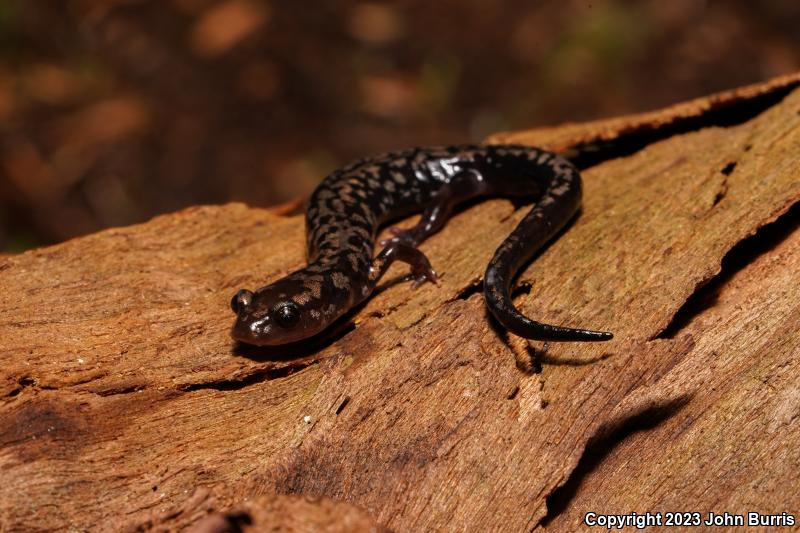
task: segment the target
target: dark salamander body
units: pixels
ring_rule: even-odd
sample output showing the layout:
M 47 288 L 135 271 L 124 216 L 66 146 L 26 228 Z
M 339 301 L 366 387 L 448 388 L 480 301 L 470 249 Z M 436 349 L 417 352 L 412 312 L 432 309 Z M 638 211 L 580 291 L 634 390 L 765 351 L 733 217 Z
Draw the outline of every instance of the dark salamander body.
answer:
M 278 345 L 302 340 L 317 334 L 371 294 L 391 263 L 397 260 L 411 264 L 415 285 L 436 279 L 427 257 L 416 248 L 420 242 L 443 226 L 456 203 L 481 196 L 532 197 L 538 202 L 496 251 L 487 268 L 484 279 L 484 293 L 487 306 L 499 322 L 510 331 L 525 338 L 549 341 L 602 341 L 612 339 L 611 333 L 559 327 L 536 322 L 518 313 L 510 298 L 510 285 L 519 269 L 578 212 L 581 198 L 581 181 L 578 171 L 568 160 L 549 152 L 529 147 L 510 145 L 477 145 L 421 148 L 392 152 L 355 162 L 327 176 L 311 196 L 306 215 L 308 266 L 256 291 L 239 290 L 230 303 L 237 316 L 231 335 L 239 341 L 256 345 Z M 385 222 L 423 210 L 422 220 L 411 230 L 392 229 L 393 236 L 377 256 L 372 256 L 378 229 Z

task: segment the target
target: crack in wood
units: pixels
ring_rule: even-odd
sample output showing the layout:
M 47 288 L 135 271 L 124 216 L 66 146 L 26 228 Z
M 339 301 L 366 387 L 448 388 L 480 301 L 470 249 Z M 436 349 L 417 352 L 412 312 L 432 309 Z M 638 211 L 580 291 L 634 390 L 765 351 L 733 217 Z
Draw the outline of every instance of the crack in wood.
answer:
M 483 294 L 483 283 L 482 278 L 476 278 L 466 286 L 461 288 L 457 293 L 454 298 L 449 299 L 446 303 L 450 303 L 457 300 L 466 300 L 470 299 L 474 294 Z
M 252 517 L 247 511 L 226 511 L 228 512 L 217 513 L 207 517 L 196 524 L 192 530 L 195 533 L 242 533 L 244 530 L 243 525 L 251 526 L 254 522 Z
M 728 177 L 732 174 L 736 167 L 738 162 L 736 161 L 731 161 L 726 164 L 720 171 L 724 176 L 724 178 L 720 185 L 718 190 L 712 203 L 711 209 L 715 208 L 724 198 L 728 191 Z
M 189 392 L 206 389 L 212 389 L 222 391 L 233 391 L 268 381 L 284 378 L 301 371 L 320 362 L 317 358 L 312 360 L 289 365 L 278 368 L 270 368 L 262 369 L 237 379 L 211 381 L 209 382 L 189 384 L 183 384 L 178 387 L 182 392 Z
M 612 159 L 629 156 L 643 149 L 649 145 L 672 137 L 711 127 L 732 127 L 748 122 L 779 103 L 800 85 L 800 81 L 794 81 L 768 92 L 753 96 L 743 96 L 736 99 L 716 102 L 712 100 L 708 110 L 699 115 L 684 117 L 676 117 L 665 123 L 647 123 L 634 126 L 627 131 L 622 131 L 615 139 L 591 141 L 573 146 L 563 152 L 579 169 L 583 170 Z
M 18 387 L 10 391 L 7 395 L 8 398 L 12 398 L 18 395 L 25 389 L 29 387 L 35 386 L 36 382 L 33 378 L 26 376 L 19 378 L 17 383 Z
M 335 411 L 335 415 L 339 415 L 344 409 L 348 404 L 350 402 L 350 398 L 349 396 L 345 396 L 343 400 L 341 401 L 339 405 Z
M 112 387 L 98 391 L 93 393 L 99 396 L 106 397 L 117 395 L 126 394 L 143 391 L 147 387 L 143 384 L 137 384 L 133 385 L 119 387 Z
M 675 313 L 667 326 L 648 340 L 663 339 L 673 339 L 693 322 L 695 318 L 716 304 L 720 291 L 731 279 L 734 275 L 780 244 L 794 232 L 800 229 L 800 202 L 797 202 L 775 220 L 762 226 L 752 235 L 738 242 L 723 256 L 719 273 L 700 283 Z
M 723 169 L 721 169 L 721 173 L 725 175 L 726 176 L 730 176 L 734 170 L 738 162 L 735 161 L 727 163 Z
M 579 489 L 584 478 L 596 469 L 605 458 L 619 445 L 626 439 L 636 433 L 653 429 L 669 419 L 676 414 L 689 403 L 692 397 L 683 395 L 660 405 L 650 406 L 619 420 L 612 421 L 609 425 L 601 425 L 588 441 L 578 462 L 565 481 L 548 495 L 546 499 L 547 513 L 538 524 L 545 527 L 554 519 L 566 510 Z

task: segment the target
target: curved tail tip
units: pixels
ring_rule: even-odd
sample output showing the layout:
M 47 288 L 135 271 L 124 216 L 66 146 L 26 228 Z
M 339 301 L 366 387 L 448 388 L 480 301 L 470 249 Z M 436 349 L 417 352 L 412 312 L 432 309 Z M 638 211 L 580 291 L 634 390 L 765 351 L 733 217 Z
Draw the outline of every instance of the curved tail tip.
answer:
M 613 339 L 614 336 L 613 333 L 609 332 L 591 331 L 595 338 L 592 340 L 601 341 L 607 341 Z
M 578 334 L 575 340 L 593 342 L 600 342 L 612 340 L 614 336 L 613 333 L 609 332 L 598 331 L 588 330 L 578 330 L 576 333 Z

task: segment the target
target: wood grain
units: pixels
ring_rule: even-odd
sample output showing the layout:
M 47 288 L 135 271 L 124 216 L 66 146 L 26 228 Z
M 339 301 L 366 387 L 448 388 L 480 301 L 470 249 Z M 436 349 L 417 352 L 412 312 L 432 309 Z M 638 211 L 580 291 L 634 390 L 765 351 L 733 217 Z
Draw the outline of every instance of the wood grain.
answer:
M 695 104 L 697 129 L 670 134 L 627 155 L 611 158 L 584 171 L 585 197 L 581 216 L 525 270 L 520 279 L 533 287 L 517 301 L 526 314 L 546 322 L 614 331 L 616 340 L 603 344 L 529 344 L 494 328 L 476 288 L 491 253 L 526 212 L 501 199 L 467 209 L 421 246 L 442 278 L 413 292 L 406 283 L 387 282 L 331 343 L 299 352 L 239 349 L 227 335 L 233 318 L 227 304 L 236 288 L 260 286 L 303 264 L 303 220 L 237 204 L 193 208 L 0 260 L 0 529 L 11 531 L 67 529 L 101 531 L 207 529 L 209 512 L 244 509 L 254 522 L 244 530 L 311 530 L 320 518 L 364 531 L 380 525 L 396 531 L 482 531 L 575 530 L 587 512 L 688 510 L 779 513 L 800 508 L 798 432 L 800 427 L 799 238 L 797 206 L 800 196 L 800 91 L 792 89 L 797 76 L 739 92 L 731 101 L 756 104 L 782 87 L 788 94 L 759 113 L 723 127 L 703 124 L 704 106 Z M 593 136 L 592 124 L 514 134 L 515 141 L 557 144 Z M 615 118 L 619 139 L 638 135 L 642 117 Z M 388 278 L 405 274 L 397 265 Z M 287 513 L 300 521 L 286 526 Z

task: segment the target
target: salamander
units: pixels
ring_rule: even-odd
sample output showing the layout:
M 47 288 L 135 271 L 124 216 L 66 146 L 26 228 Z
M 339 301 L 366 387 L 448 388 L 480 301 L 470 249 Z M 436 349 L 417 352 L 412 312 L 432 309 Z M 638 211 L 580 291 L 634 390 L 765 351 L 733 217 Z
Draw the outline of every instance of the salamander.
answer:
M 231 337 L 247 344 L 270 346 L 299 342 L 319 334 L 354 307 L 368 298 L 393 261 L 409 263 L 414 288 L 426 281 L 436 282 L 436 275 L 427 257 L 416 247 L 421 241 L 441 229 L 457 204 L 481 196 L 532 197 L 537 202 L 495 252 L 483 276 L 485 303 L 498 322 L 510 332 L 529 339 L 549 341 L 607 341 L 614 336 L 608 332 L 562 327 L 537 322 L 519 313 L 511 299 L 511 284 L 521 267 L 575 216 L 580 206 L 582 191 L 580 173 L 567 159 L 545 150 L 517 145 L 461 145 L 401 150 L 359 160 L 328 175 L 312 193 L 306 210 L 307 266 L 255 291 L 240 289 L 230 301 L 236 317 Z M 373 255 L 378 230 L 384 223 L 422 211 L 421 221 L 410 229 L 389 228 L 392 237 L 379 243 L 384 247 L 377 255 Z

